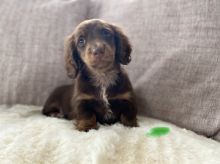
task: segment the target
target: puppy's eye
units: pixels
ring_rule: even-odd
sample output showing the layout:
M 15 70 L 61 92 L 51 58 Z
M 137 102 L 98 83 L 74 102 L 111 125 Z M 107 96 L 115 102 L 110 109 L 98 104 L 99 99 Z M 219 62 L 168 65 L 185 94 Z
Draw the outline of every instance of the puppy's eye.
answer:
M 86 41 L 84 37 L 80 36 L 82 37 L 79 37 L 78 42 L 79 43 L 77 43 L 79 47 L 81 47 L 85 46 Z
M 105 37 L 111 37 L 112 35 L 112 34 L 109 30 L 105 29 L 102 29 L 102 35 Z

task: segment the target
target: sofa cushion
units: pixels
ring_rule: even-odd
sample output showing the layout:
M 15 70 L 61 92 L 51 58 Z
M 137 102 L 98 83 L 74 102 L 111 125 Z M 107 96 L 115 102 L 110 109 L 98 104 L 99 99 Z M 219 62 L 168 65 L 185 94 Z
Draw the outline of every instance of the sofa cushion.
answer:
M 127 67 L 131 79 L 137 94 L 141 112 L 147 115 L 165 120 L 206 135 L 211 137 L 220 127 L 220 27 L 220 1 L 212 0 L 179 0 L 175 1 L 171 0 L 149 0 L 145 1 L 111 0 L 106 1 L 96 0 L 91 15 L 121 25 L 125 31 L 129 36 L 133 46 L 132 63 Z
M 63 0 L 37 0 L 39 1 L 31 0 L 26 1 L 16 0 L 2 0 L 0 7 L 1 18 L 0 25 L 0 73 L 1 71 L 0 78 L 1 82 L 0 89 L 0 104 L 4 103 L 41 104 L 43 103 L 51 90 L 60 84 L 67 83 L 68 79 L 64 68 L 63 45 L 65 36 L 69 34 L 79 22 L 85 19 L 87 11 L 87 3 L 81 3 L 81 0 L 73 0 L 69 1 Z

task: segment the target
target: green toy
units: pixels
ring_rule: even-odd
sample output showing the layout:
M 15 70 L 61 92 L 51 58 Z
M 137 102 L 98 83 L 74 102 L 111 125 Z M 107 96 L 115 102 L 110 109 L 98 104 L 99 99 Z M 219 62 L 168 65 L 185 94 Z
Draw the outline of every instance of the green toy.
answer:
M 155 128 L 151 128 L 146 134 L 146 136 L 155 137 L 160 137 L 164 135 L 167 135 L 170 131 L 171 130 L 167 127 L 153 127 Z

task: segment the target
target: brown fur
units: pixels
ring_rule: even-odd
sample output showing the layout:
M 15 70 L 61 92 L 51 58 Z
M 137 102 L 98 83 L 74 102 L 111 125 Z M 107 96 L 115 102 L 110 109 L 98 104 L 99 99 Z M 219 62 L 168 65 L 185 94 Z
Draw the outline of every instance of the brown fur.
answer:
M 53 116 L 62 116 L 68 119 L 76 119 L 76 128 L 81 131 L 87 131 L 90 129 L 97 128 L 97 122 L 104 124 L 111 124 L 118 121 L 127 126 L 137 126 L 137 122 L 136 118 L 137 110 L 134 98 L 133 90 L 131 84 L 127 75 L 120 65 L 127 65 L 131 60 L 131 47 L 128 39 L 119 27 L 100 20 L 95 19 L 85 21 L 79 24 L 71 35 L 67 39 L 65 43 L 65 60 L 67 73 L 69 77 L 74 79 L 74 84 L 60 87 L 54 90 L 47 100 L 42 111 L 44 115 Z

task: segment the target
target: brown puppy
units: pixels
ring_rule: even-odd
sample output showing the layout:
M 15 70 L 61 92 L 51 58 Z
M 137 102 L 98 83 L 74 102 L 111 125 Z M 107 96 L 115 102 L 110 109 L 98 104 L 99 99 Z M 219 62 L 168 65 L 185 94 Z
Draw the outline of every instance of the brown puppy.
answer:
M 79 24 L 71 35 L 67 39 L 65 46 L 65 53 L 66 69 L 69 77 L 74 78 L 74 84 L 72 85 L 62 86 L 58 88 L 50 95 L 45 104 L 42 113 L 49 116 L 63 117 L 69 119 L 76 119 L 76 128 L 81 131 L 87 131 L 93 128 L 97 128 L 97 122 L 104 124 L 111 124 L 118 121 L 127 126 L 137 126 L 137 122 L 136 118 L 137 110 L 134 99 L 134 96 L 131 84 L 127 75 L 120 65 L 120 64 L 127 65 L 130 61 L 131 47 L 128 39 L 124 33 L 116 26 L 97 19 L 91 19 L 83 22 Z

